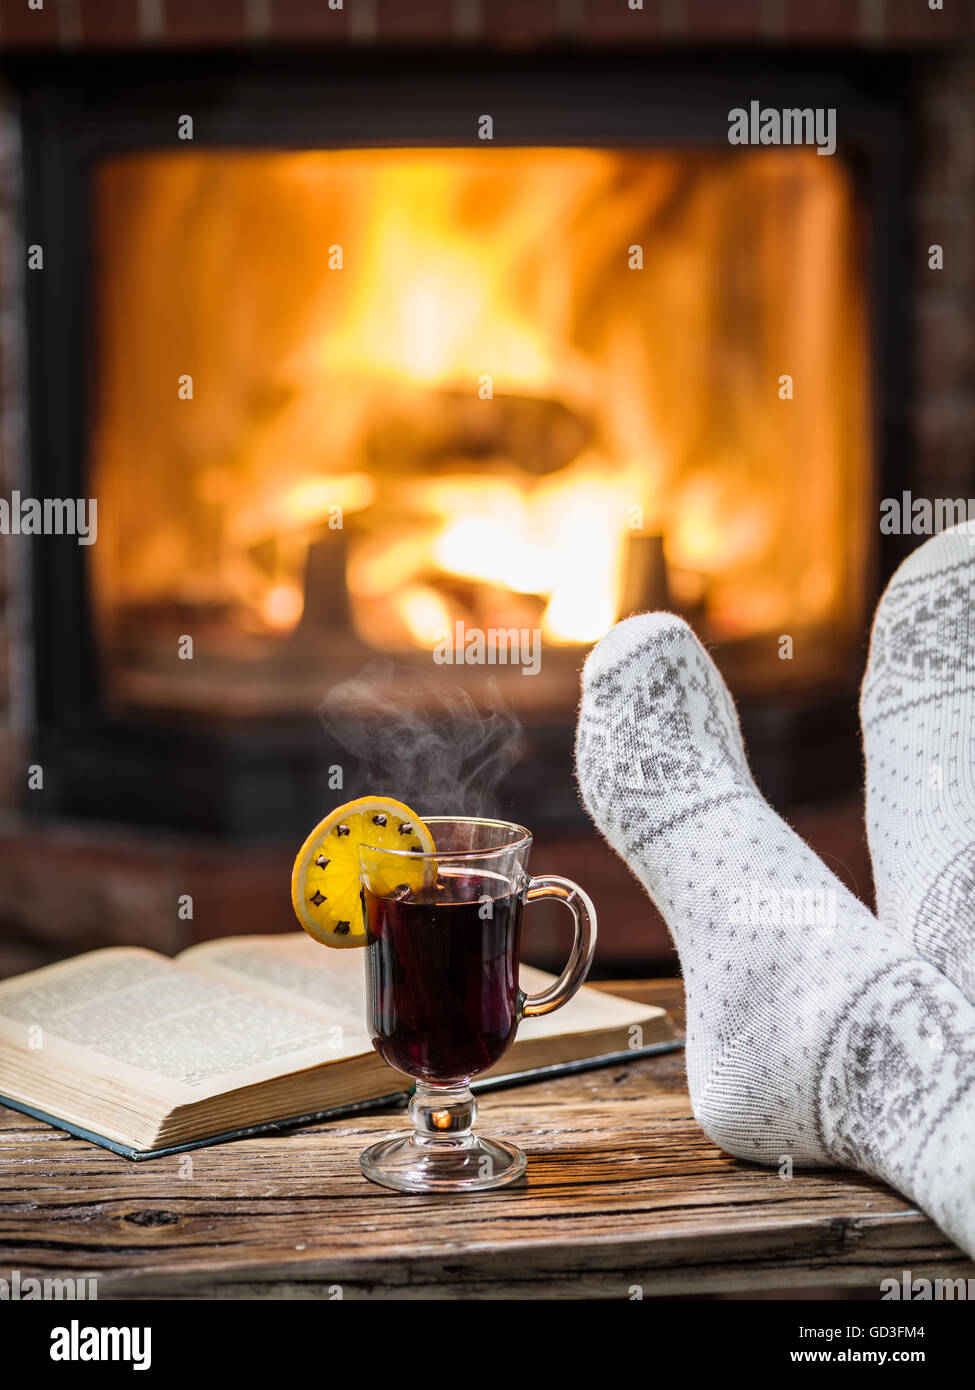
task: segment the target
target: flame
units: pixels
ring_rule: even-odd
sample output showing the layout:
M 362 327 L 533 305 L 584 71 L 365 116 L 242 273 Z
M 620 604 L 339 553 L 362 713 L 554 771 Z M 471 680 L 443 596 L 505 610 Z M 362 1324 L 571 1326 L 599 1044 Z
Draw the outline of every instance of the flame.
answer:
M 436 536 L 433 547 L 433 557 L 438 566 L 445 572 L 503 586 L 515 592 L 541 594 L 552 591 L 553 557 L 531 534 L 528 524 L 529 510 L 519 498 L 519 504 L 503 518 L 491 518 L 473 514 L 461 515 L 446 523 L 443 530 Z
M 692 475 L 680 490 L 672 507 L 672 518 L 667 541 L 668 559 L 679 567 L 705 574 L 731 570 L 749 555 L 760 553 L 768 541 L 768 534 L 774 518 L 767 509 L 755 509 L 735 488 L 735 473 L 730 461 L 715 459 L 709 471 Z
M 232 529 L 235 540 L 242 544 L 249 544 L 295 530 L 309 530 L 338 521 L 344 525 L 344 517 L 366 509 L 376 497 L 376 482 L 366 472 L 328 474 L 308 473 L 283 488 L 270 486 L 255 495 L 245 504 L 232 509 Z
M 304 604 L 303 592 L 296 584 L 278 583 L 266 590 L 259 600 L 259 615 L 267 626 L 278 631 L 287 632 L 293 629 L 302 615 Z
M 663 590 L 633 537 L 663 537 L 669 595 L 685 606 L 707 638 L 792 630 L 801 623 L 855 627 L 870 495 L 869 405 L 856 202 L 848 171 L 803 149 L 738 153 L 539 148 L 167 153 L 101 161 L 94 179 L 100 349 L 94 483 L 117 530 L 93 552 L 101 631 L 168 652 L 174 605 L 200 606 L 224 631 L 221 650 L 267 651 L 303 621 L 322 626 L 321 652 L 348 617 L 360 641 L 379 650 L 430 649 L 451 625 L 541 628 L 547 643 L 569 647 L 597 640 L 628 606 L 652 604 Z M 171 385 L 190 362 L 203 383 L 191 407 L 173 408 Z M 786 370 L 801 384 L 792 401 L 779 401 L 774 382 Z M 632 270 L 627 250 L 644 246 L 643 269 Z M 749 238 L 728 235 L 747 221 Z
M 451 614 L 442 598 L 435 591 L 414 585 L 398 597 L 398 604 L 411 636 L 419 646 L 432 648 L 438 640 L 438 634 L 450 626 Z
M 588 643 L 598 640 L 617 619 L 624 533 L 622 524 L 625 490 L 618 480 L 608 484 L 603 473 L 591 465 L 570 481 L 550 489 L 543 505 L 558 545 L 555 552 L 556 576 L 543 617 L 543 634 L 557 643 Z
M 365 473 L 356 473 L 335 476 L 315 475 L 302 479 L 287 490 L 280 499 L 280 512 L 284 525 L 289 520 L 296 524 L 313 524 L 330 518 L 338 507 L 343 513 L 352 513 L 362 510 L 373 501 L 376 491 L 375 480 Z
M 558 391 L 558 357 L 572 355 L 565 349 L 553 355 L 550 333 L 519 308 L 512 291 L 525 238 L 516 226 L 501 244 L 474 215 L 464 223 L 458 217 L 458 182 L 448 162 L 414 155 L 400 160 L 389 159 L 376 171 L 372 210 L 362 255 L 367 272 L 360 276 L 344 316 L 328 334 L 311 341 L 306 360 L 313 372 L 387 376 L 418 386 L 457 384 L 465 389 L 485 373 L 492 376 L 497 386 L 514 385 L 519 391 Z

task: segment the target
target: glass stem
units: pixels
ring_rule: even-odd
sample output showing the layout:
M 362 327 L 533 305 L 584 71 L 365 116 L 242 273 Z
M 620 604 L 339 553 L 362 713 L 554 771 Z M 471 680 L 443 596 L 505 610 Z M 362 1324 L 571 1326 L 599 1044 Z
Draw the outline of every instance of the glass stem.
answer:
M 441 1086 L 417 1081 L 409 1106 L 409 1113 L 416 1129 L 412 1137 L 414 1143 L 427 1147 L 459 1149 L 469 1147 L 474 1139 L 471 1132 L 477 1113 L 476 1101 L 467 1084 Z

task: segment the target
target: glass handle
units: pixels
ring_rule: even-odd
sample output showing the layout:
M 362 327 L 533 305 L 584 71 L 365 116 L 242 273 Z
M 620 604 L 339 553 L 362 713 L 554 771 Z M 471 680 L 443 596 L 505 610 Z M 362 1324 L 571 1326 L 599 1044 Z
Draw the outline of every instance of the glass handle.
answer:
M 590 969 L 596 942 L 596 914 L 592 901 L 580 887 L 567 878 L 555 875 L 530 878 L 525 896 L 526 903 L 545 898 L 553 898 L 563 903 L 573 915 L 575 932 L 573 948 L 568 962 L 561 976 L 546 990 L 536 995 L 526 996 L 519 990 L 519 1018 L 543 1015 L 554 1011 L 569 1001 L 583 983 Z

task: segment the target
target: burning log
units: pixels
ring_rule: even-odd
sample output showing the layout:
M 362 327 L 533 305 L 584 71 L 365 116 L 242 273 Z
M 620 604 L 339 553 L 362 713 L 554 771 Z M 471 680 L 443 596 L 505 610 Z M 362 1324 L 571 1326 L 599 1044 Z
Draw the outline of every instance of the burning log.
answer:
M 394 405 L 373 420 L 365 436 L 365 452 L 372 466 L 380 473 L 400 474 L 405 461 L 420 472 L 441 473 L 456 471 L 459 464 L 503 458 L 525 473 L 542 476 L 564 468 L 594 439 L 594 423 L 560 400 L 526 395 L 500 394 L 484 401 L 472 393 L 433 388 L 416 393 L 414 406 Z

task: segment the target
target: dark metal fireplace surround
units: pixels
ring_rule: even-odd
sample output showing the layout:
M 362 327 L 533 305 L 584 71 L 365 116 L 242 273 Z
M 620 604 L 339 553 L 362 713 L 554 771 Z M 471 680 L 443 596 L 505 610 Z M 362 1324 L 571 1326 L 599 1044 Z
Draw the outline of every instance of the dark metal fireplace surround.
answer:
M 907 162 L 911 125 L 906 62 L 890 55 L 773 54 L 630 57 L 622 55 L 346 55 L 327 59 L 291 52 L 251 58 L 151 56 L 20 59 L 9 75 L 23 112 L 24 241 L 44 246 L 44 272 L 26 274 L 30 411 L 29 496 L 87 497 L 90 390 L 94 368 L 89 263 L 89 171 L 102 156 L 128 151 L 176 148 L 180 114 L 194 115 L 194 149 L 475 145 L 478 115 L 491 113 L 498 145 L 717 146 L 727 143 L 728 111 L 755 98 L 768 107 L 836 107 L 840 151 L 853 168 L 868 227 L 875 485 L 878 498 L 911 486 L 907 412 L 909 392 L 906 320 Z M 174 714 L 110 719 L 100 693 L 86 548 L 64 535 L 33 549 L 35 759 L 45 767 L 45 794 L 27 797 L 30 811 L 247 837 L 291 837 L 304 832 L 336 797 L 327 788 L 327 768 L 337 758 L 313 709 L 302 719 L 209 718 Z M 829 692 L 747 704 L 741 712 L 755 771 L 765 790 L 781 805 L 844 790 L 859 778 L 854 678 L 847 672 Z M 554 829 L 582 824 L 571 776 L 572 719 L 555 726 L 528 728 L 528 756 L 503 789 L 503 809 Z

